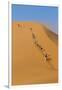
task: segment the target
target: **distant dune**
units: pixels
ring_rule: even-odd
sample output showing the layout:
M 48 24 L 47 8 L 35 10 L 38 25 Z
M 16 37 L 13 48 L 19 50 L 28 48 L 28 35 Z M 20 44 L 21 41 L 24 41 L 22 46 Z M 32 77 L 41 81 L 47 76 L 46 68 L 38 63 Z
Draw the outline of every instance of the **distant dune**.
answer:
M 43 25 L 35 22 L 12 22 L 12 85 L 30 84 L 34 84 L 51 83 L 57 83 L 58 81 L 58 36 Z

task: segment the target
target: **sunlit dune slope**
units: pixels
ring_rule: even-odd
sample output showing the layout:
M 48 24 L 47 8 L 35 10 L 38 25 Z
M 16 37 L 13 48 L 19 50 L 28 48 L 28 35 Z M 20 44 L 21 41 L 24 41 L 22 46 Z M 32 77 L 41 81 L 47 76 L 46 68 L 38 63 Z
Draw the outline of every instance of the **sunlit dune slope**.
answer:
M 58 82 L 58 59 L 57 61 L 58 57 L 58 49 L 57 40 L 57 36 L 44 26 L 41 24 L 34 22 L 12 22 L 12 85 L 30 84 L 34 84 L 49 83 L 54 83 Z M 47 55 L 49 57 L 46 57 L 46 53 Z

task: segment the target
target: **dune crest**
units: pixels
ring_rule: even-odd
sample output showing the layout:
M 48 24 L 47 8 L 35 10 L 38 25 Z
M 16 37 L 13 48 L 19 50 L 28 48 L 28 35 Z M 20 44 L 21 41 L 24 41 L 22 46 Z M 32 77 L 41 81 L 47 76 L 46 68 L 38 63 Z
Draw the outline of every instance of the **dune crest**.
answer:
M 42 83 L 53 83 L 58 82 L 58 59 L 57 61 L 58 57 L 58 52 L 57 37 L 55 34 L 50 31 L 49 31 L 42 25 L 38 23 L 32 22 L 12 22 L 12 43 L 13 41 L 12 46 L 12 83 L 13 85 L 24 84 L 34 84 L 39 83 L 37 84 Z

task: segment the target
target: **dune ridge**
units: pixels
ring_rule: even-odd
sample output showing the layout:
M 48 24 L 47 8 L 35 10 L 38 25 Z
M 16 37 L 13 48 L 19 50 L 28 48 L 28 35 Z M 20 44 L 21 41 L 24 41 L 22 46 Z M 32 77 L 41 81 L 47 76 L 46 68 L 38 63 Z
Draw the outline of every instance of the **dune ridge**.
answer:
M 28 84 L 45 83 L 53 83 L 58 82 L 58 50 L 57 35 L 48 30 L 45 26 L 36 22 L 12 22 L 12 43 L 13 41 L 12 46 L 12 85 Z M 47 60 L 47 54 L 49 58 L 48 62 Z

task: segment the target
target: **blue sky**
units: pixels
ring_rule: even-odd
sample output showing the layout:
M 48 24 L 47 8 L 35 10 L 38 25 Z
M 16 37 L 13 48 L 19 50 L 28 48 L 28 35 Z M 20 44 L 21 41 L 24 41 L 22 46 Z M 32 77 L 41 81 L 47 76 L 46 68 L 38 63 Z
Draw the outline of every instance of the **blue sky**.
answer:
M 45 24 L 50 27 L 53 32 L 57 33 L 58 31 L 58 7 L 42 6 L 39 6 L 27 5 L 13 4 L 12 5 L 12 20 L 17 21 L 33 21 L 40 22 L 44 24 Z

